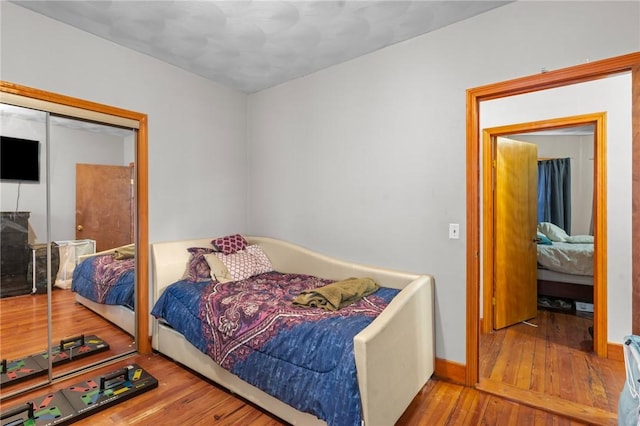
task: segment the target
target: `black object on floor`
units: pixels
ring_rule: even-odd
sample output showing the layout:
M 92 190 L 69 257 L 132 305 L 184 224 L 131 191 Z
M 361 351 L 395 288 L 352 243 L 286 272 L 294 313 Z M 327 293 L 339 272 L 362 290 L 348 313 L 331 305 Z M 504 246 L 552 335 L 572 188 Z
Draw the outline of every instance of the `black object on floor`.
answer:
M 566 299 L 549 297 L 545 296 L 539 296 L 537 300 L 537 304 L 539 308 L 550 310 L 561 311 L 573 311 L 573 303 Z
M 0 375 L 0 387 L 11 384 L 17 383 L 41 375 L 46 374 L 48 369 L 48 352 L 43 352 L 37 354 L 28 356 L 24 358 L 11 361 L 2 360 Z M 53 365 L 69 362 L 89 355 L 107 350 L 109 346 L 106 342 L 95 335 L 82 335 L 61 340 L 59 345 L 52 348 L 51 353 Z
M 3 426 L 29 426 L 52 425 L 65 425 L 73 423 L 89 416 L 94 413 L 112 406 L 155 388 L 158 386 L 158 381 L 136 364 L 131 364 L 115 371 L 80 382 L 55 392 L 44 395 L 27 404 L 22 404 L 8 410 L 0 415 Z

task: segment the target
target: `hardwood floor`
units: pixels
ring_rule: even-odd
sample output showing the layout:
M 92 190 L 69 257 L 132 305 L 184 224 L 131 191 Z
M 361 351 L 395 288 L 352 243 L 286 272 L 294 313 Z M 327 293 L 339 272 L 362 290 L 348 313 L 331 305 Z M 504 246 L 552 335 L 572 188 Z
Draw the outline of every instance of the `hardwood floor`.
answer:
M 73 370 L 88 366 L 101 360 L 136 350 L 133 337 L 83 306 L 76 303 L 74 293 L 69 290 L 54 289 L 52 293 L 52 345 L 60 344 L 61 340 L 83 335 L 96 335 L 109 344 L 108 350 L 54 366 L 54 374 L 59 375 L 67 374 Z M 2 358 L 10 361 L 47 351 L 47 294 L 30 294 L 0 299 L 0 354 Z M 43 376 L 39 376 L 29 381 L 3 387 L 0 391 L 0 399 L 18 388 L 41 382 Z
M 588 334 L 562 331 L 564 322 L 581 331 L 582 321 L 561 316 L 543 314 L 537 319 L 538 328 L 520 325 L 483 337 L 481 341 L 483 357 L 481 361 L 482 375 L 491 378 L 484 381 L 484 391 L 431 378 L 395 425 L 400 426 L 427 425 L 561 425 L 612 424 L 618 397 L 624 378 L 624 363 L 599 359 L 588 352 Z M 79 421 L 77 425 L 170 425 L 174 424 L 276 426 L 285 423 L 188 369 L 159 354 L 143 355 L 137 354 L 96 369 L 0 402 L 0 409 L 5 410 L 88 377 L 107 373 L 132 363 L 137 363 L 160 381 L 157 388 Z M 98 327 L 102 318 L 74 318 L 82 313 L 97 317 L 85 308 L 74 304 L 65 308 L 78 312 L 67 316 L 69 321 L 65 326 L 71 332 L 75 324 L 94 321 Z M 22 322 L 4 310 L 13 308 L 14 303 L 0 303 L 1 330 L 15 330 Z M 526 404 L 511 402 L 514 397 L 524 397 Z M 544 327 L 550 331 L 544 339 L 538 335 Z M 107 340 L 108 329 L 101 328 L 100 336 Z M 577 417 L 571 411 L 582 410 Z M 549 390 L 552 396 L 544 395 Z
M 287 425 L 285 423 L 159 354 L 137 355 L 88 373 L 89 377 L 113 371 L 130 363 L 135 363 L 141 366 L 160 382 L 157 388 L 93 415 L 76 423 L 80 426 L 100 425 L 214 425 L 273 426 Z M 545 425 L 574 426 L 586 424 L 555 415 L 459 385 L 431 379 L 417 396 L 396 425 L 400 426 L 427 425 Z M 77 377 L 15 398 L 0 405 L 0 409 L 10 408 L 49 392 L 77 382 Z
M 529 322 L 534 326 L 521 323 L 490 334 L 480 335 L 480 373 L 481 381 L 478 389 L 494 394 L 521 401 L 535 407 L 544 407 L 546 410 L 596 424 L 612 425 L 617 423 L 617 403 L 625 378 L 624 362 L 597 357 L 592 351 L 593 342 L 588 329 L 594 323 L 590 317 L 540 310 L 537 317 Z

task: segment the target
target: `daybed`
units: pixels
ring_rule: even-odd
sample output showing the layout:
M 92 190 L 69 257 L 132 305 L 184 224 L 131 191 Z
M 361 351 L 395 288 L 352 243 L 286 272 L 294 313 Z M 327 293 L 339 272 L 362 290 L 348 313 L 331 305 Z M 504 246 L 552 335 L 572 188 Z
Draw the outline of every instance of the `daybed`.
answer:
M 594 251 L 593 236 L 585 235 L 579 235 L 569 236 L 560 228 L 550 223 L 544 222 L 538 225 L 538 235 L 539 243 L 537 247 L 538 271 L 538 295 L 566 298 L 578 301 L 593 303 L 593 273 Z M 547 239 L 541 238 L 540 233 Z
M 135 314 L 134 310 L 135 280 L 135 257 L 132 257 L 133 244 L 95 253 L 80 256 L 73 272 L 71 290 L 75 292 L 76 301 L 90 309 L 130 334 L 135 336 Z
M 393 425 L 434 372 L 434 279 L 430 276 L 399 272 L 341 261 L 280 240 L 263 237 L 245 237 L 249 245 L 257 245 L 268 257 L 274 271 L 255 276 L 262 282 L 279 274 L 299 274 L 325 280 L 335 281 L 353 277 L 368 277 L 395 295 L 385 308 L 348 342 L 341 345 L 349 349 L 341 364 L 352 364 L 356 370 L 339 375 L 343 380 L 326 388 L 329 392 L 338 393 L 352 378 L 355 390 L 352 395 L 361 407 L 357 415 L 367 425 Z M 161 319 L 154 321 L 152 344 L 154 349 L 200 373 L 235 393 L 292 424 L 311 425 L 330 424 L 352 424 L 337 420 L 334 412 L 332 421 L 321 420 L 308 412 L 303 412 L 282 401 L 262 390 L 223 368 L 209 357 L 206 350 L 199 349 L 183 335 Z M 191 255 L 186 249 L 196 247 L 211 247 L 211 238 L 152 244 L 154 283 L 153 298 L 155 303 L 166 291 L 168 295 L 172 290 L 171 284 L 183 279 Z M 297 387 L 304 378 L 288 376 L 279 369 L 284 362 L 280 362 L 276 368 L 255 369 L 255 375 L 266 376 L 269 386 Z M 234 342 L 246 353 L 261 358 L 276 357 L 243 346 L 245 342 Z M 325 363 L 324 346 L 304 354 Z M 243 281 L 231 281 L 233 287 L 251 286 L 253 277 Z M 297 396 L 310 400 L 311 389 L 298 389 Z M 211 281 L 207 286 L 217 289 L 223 283 Z M 165 300 L 157 303 L 152 312 L 156 316 L 159 304 L 167 304 Z M 284 343 L 279 341 L 274 351 L 280 351 Z M 186 284 L 187 291 L 192 291 L 197 286 Z M 323 374 L 313 370 L 321 383 Z M 321 405 L 324 401 L 302 402 Z M 320 308 L 305 308 L 321 312 Z M 316 340 L 311 339 L 310 348 Z M 233 298 L 226 298 L 224 304 Z

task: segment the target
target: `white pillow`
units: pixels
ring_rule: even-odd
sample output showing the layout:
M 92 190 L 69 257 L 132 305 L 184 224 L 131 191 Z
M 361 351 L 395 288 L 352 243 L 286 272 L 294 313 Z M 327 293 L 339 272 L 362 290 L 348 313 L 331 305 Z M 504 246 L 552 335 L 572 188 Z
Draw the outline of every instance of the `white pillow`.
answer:
M 567 243 L 574 243 L 589 244 L 593 244 L 594 242 L 594 236 L 588 235 L 577 235 L 573 236 L 569 236 L 566 240 Z
M 203 256 L 210 268 L 210 273 L 212 281 L 217 281 L 223 283 L 234 281 L 227 268 L 219 258 L 212 253 L 210 254 L 206 254 Z
M 223 278 L 230 276 L 232 280 L 236 281 L 245 279 L 258 274 L 269 272 L 273 270 L 272 264 L 264 251 L 257 245 L 251 245 L 244 249 L 232 254 L 227 255 L 217 252 L 211 254 L 220 260 L 229 273 L 225 275 L 223 270 L 216 266 L 216 271 L 220 273 Z M 212 271 L 212 278 L 214 274 L 214 267 L 210 264 Z
M 538 232 L 540 232 L 547 236 L 551 241 L 558 242 L 565 242 L 569 236 L 563 229 L 552 223 L 548 222 L 543 222 L 538 224 Z

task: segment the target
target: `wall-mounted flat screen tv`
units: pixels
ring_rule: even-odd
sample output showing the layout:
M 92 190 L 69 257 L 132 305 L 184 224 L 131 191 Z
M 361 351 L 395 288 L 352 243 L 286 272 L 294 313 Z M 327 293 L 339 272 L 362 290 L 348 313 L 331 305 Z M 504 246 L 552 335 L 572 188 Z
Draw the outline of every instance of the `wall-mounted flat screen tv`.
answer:
M 40 178 L 39 141 L 4 136 L 0 136 L 0 179 L 4 180 L 22 182 L 39 182 Z

